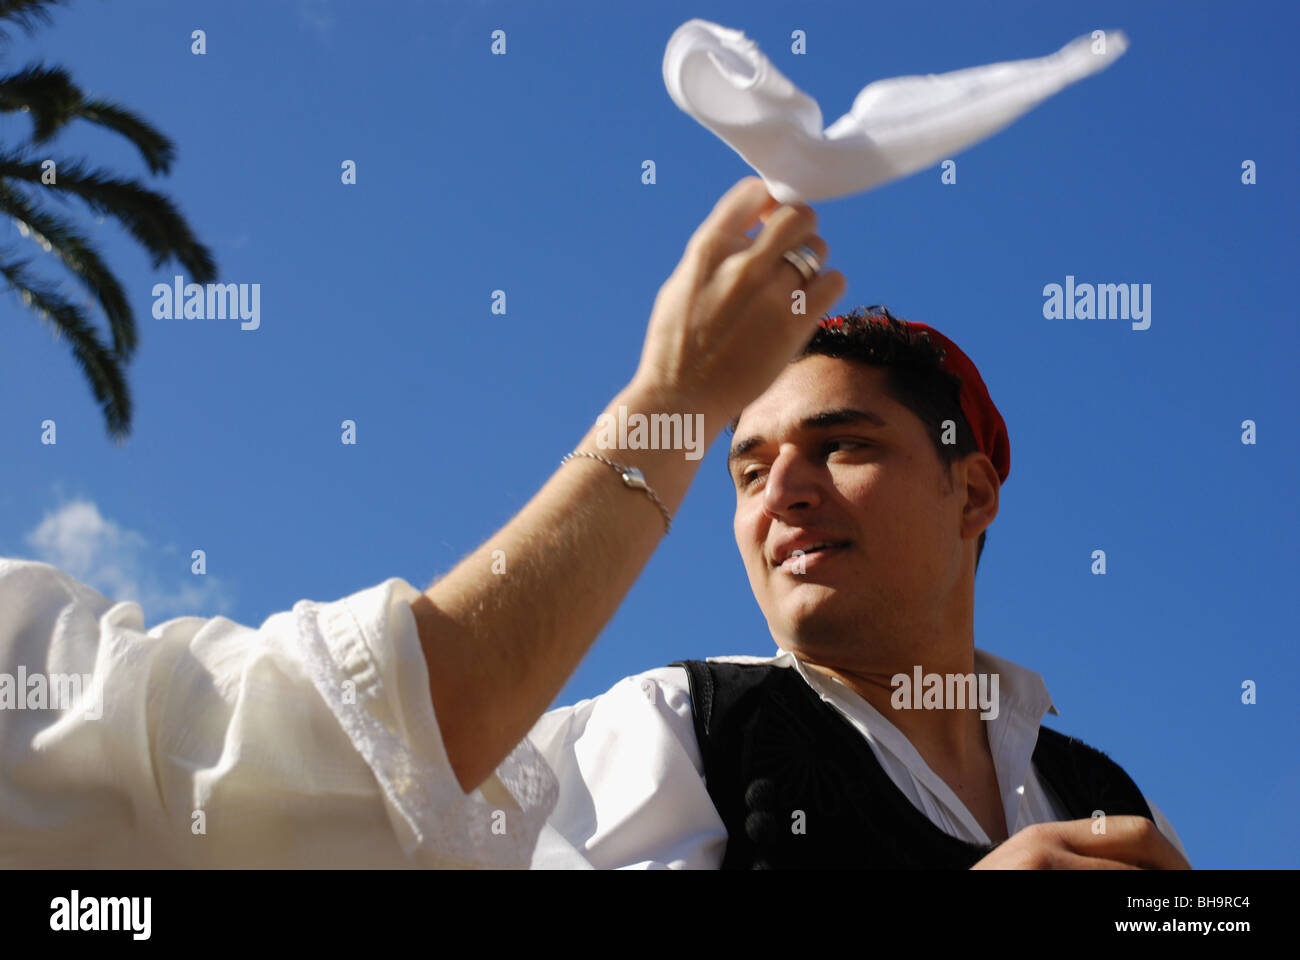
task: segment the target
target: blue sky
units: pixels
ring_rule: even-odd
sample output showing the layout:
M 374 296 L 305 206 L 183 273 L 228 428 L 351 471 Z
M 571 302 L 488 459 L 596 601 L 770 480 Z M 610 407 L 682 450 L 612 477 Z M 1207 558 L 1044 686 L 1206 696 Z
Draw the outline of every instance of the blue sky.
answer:
M 1297 258 L 1296 6 L 1284 3 L 773 3 L 217 2 L 113 4 L 79 0 L 31 39 L 19 33 L 2 56 L 5 71 L 39 59 L 68 66 L 85 90 L 138 110 L 179 144 L 173 176 L 153 180 L 126 142 L 93 128 L 65 131 L 54 150 L 141 178 L 172 196 L 218 259 L 220 281 L 261 284 L 261 328 L 243 332 L 237 320 L 154 320 L 152 284 L 171 281 L 113 223 L 81 218 L 129 290 L 142 341 L 129 373 L 136 410 L 131 440 L 115 448 L 69 350 L 7 293 L 0 364 L 0 554 L 51 560 L 112 595 L 141 600 L 149 625 L 186 612 L 256 624 L 301 598 L 332 600 L 396 575 L 423 589 L 522 508 L 634 371 L 654 297 L 715 200 L 750 169 L 732 150 L 671 103 L 660 65 L 671 30 L 693 16 L 744 30 L 833 122 L 870 80 L 1043 55 L 1096 28 L 1125 29 L 1132 47 L 1112 68 L 1063 91 L 995 137 L 958 156 L 958 184 L 941 185 L 937 166 L 866 194 L 816 204 L 820 230 L 849 286 L 839 308 L 876 303 L 945 331 L 976 361 L 1009 426 L 1013 465 L 977 578 L 975 643 L 1042 673 L 1061 715 L 1049 724 L 1108 752 L 1168 815 L 1197 867 L 1299 866 L 1296 680 L 1296 427 L 1294 282 Z M 600 694 L 623 676 L 686 657 L 775 651 L 741 564 L 731 527 L 735 502 L 720 442 L 711 449 L 672 530 L 556 705 Z M 1044 320 L 1042 288 L 1069 275 L 1084 283 L 1151 283 L 1151 328 L 1135 332 L 1125 320 Z M 39 256 L 40 250 L 5 222 L 3 243 Z M 208 577 L 189 575 L 189 552 L 206 550 Z M 507 30 L 507 56 L 488 54 L 493 29 Z M 808 55 L 790 53 L 791 30 L 807 31 Z M 338 442 L 343 419 L 357 421 L 358 444 Z M 508 291 L 507 316 L 489 312 L 495 288 Z M 57 446 L 38 440 L 44 418 L 57 421 Z M 190 54 L 191 30 L 206 30 L 207 54 Z M 5 118 L 0 139 L 11 143 L 26 121 Z M 1090 573 L 1092 550 L 1107 551 L 1107 575 Z M 340 184 L 342 161 L 357 162 L 357 185 Z M 656 160 L 657 184 L 641 184 L 642 160 Z M 1257 444 L 1240 442 L 1244 419 L 1257 422 Z M 1258 183 L 1241 184 L 1242 161 L 1256 162 Z M 1244 680 L 1258 684 L 1256 705 L 1240 703 Z

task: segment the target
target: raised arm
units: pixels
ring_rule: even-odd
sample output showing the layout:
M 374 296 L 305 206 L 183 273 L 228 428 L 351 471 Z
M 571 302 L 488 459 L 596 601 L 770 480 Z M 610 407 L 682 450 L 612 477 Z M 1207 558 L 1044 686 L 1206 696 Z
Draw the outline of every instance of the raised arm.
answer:
M 411 603 L 430 674 L 432 698 L 445 748 L 462 789 L 469 793 L 489 776 L 548 707 L 630 589 L 665 532 L 663 514 L 645 493 L 625 485 L 612 466 L 581 456 L 563 464 L 511 521 Z M 617 420 L 621 412 L 704 417 L 701 455 L 734 416 L 763 391 L 813 335 L 817 321 L 843 293 L 846 281 L 840 271 L 824 270 L 807 283 L 782 253 L 805 244 L 824 261 L 828 248 L 816 234 L 816 216 L 807 205 L 777 205 L 759 178 L 750 176 L 729 190 L 693 235 L 678 266 L 657 294 L 637 374 L 604 410 Z M 599 421 L 574 447 L 638 469 L 672 514 L 681 504 L 702 459 L 687 459 L 685 450 L 608 449 L 599 445 Z M 761 219 L 765 226 L 755 239 L 746 234 Z M 807 291 L 799 314 L 794 290 Z

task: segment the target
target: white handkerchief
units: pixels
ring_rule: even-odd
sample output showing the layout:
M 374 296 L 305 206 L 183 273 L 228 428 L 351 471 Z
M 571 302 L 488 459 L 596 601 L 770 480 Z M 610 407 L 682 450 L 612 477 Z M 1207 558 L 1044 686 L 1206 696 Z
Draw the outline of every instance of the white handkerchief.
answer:
M 930 166 L 995 133 L 1046 98 L 1078 80 L 1108 66 L 1127 49 L 1127 37 L 1118 30 L 1078 38 L 1050 56 L 981 66 L 935 75 L 897 77 L 871 83 L 858 93 L 849 112 L 824 130 L 819 104 L 792 84 L 741 31 L 693 18 L 676 29 L 668 41 L 663 62 L 664 81 L 674 102 L 731 146 L 766 182 L 770 194 L 781 203 L 808 202 L 858 193 Z

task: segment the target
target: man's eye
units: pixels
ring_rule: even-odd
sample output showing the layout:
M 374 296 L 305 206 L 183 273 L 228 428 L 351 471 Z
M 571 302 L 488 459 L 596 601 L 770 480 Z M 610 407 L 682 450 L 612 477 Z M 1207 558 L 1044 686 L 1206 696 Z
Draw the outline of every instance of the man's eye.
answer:
M 829 440 L 825 445 L 826 453 L 831 453 L 837 448 L 846 446 L 851 447 L 869 447 L 869 442 L 859 439 L 849 439 Z M 741 489 L 751 486 L 755 479 L 760 476 L 762 472 L 761 468 L 754 467 L 741 473 L 738 480 L 738 484 Z
M 855 439 L 830 440 L 826 445 L 828 453 L 833 452 L 833 448 L 845 445 L 861 447 L 869 446 L 866 441 Z

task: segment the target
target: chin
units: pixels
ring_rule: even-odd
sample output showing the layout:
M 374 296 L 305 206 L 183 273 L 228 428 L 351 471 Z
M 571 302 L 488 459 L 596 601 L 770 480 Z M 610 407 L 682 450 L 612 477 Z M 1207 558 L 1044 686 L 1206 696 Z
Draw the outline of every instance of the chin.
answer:
M 834 602 L 836 589 L 820 584 L 801 584 L 797 590 L 781 598 L 779 605 L 780 619 L 785 625 L 791 637 L 799 637 L 814 633 L 823 633 L 837 621 L 837 606 Z

